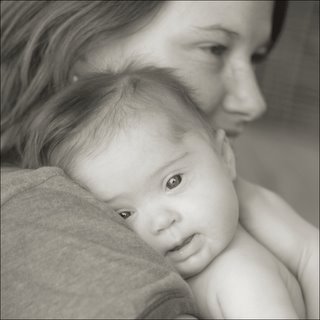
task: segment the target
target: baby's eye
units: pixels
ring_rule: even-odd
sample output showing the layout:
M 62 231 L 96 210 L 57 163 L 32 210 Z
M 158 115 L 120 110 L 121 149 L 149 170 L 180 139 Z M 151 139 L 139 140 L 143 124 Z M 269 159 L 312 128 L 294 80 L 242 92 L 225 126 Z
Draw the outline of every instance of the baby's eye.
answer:
M 181 174 L 177 174 L 175 175 L 170 178 L 169 179 L 166 184 L 166 188 L 170 189 L 174 189 L 175 188 L 181 183 L 182 179 L 182 175 Z
M 118 211 L 117 213 L 124 219 L 126 219 L 130 217 L 133 213 L 130 211 Z

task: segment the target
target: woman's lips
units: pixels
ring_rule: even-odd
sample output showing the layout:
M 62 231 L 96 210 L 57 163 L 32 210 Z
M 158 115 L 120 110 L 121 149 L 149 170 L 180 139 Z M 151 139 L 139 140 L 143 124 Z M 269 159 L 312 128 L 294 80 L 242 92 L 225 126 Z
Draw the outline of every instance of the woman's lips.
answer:
M 240 135 L 242 131 L 238 130 L 240 131 L 236 131 L 235 130 L 231 131 L 226 131 L 226 134 L 228 138 L 235 138 Z
M 227 125 L 223 128 L 225 131 L 228 138 L 234 138 L 240 135 L 243 131 L 244 130 L 247 123 L 248 122 L 244 120 L 242 121 L 237 122 L 232 125 Z
M 228 138 L 234 138 L 238 136 L 243 132 L 244 127 L 243 125 L 239 126 L 241 125 L 237 126 L 237 128 L 227 129 L 225 129 L 226 134 Z

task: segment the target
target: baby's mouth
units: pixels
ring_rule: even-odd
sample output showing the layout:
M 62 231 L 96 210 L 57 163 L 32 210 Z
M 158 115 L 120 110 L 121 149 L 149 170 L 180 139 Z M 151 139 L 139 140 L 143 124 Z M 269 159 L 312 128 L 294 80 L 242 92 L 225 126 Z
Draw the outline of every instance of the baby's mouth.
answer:
M 194 234 L 190 236 L 184 240 L 181 244 L 176 246 L 172 249 L 171 249 L 167 252 L 172 252 L 180 250 L 182 248 L 189 243 L 190 243 L 193 238 L 195 234 Z

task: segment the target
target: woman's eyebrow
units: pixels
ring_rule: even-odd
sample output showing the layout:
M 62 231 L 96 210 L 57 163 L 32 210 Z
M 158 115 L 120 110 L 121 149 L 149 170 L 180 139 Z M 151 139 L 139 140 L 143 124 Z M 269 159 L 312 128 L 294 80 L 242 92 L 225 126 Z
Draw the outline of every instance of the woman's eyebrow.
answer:
M 230 37 L 235 38 L 239 37 L 240 35 L 239 33 L 235 31 L 225 27 L 219 24 L 212 24 L 214 25 L 202 26 L 197 26 L 192 28 L 197 32 L 205 32 L 210 33 L 214 31 L 215 32 L 221 32 Z
M 235 39 L 240 38 L 241 34 L 234 30 L 225 27 L 220 24 L 212 24 L 214 25 L 202 26 L 197 26 L 192 28 L 192 30 L 196 33 L 204 33 L 209 35 L 213 32 L 219 32 L 225 36 L 226 36 L 231 39 Z M 266 51 L 266 56 L 272 46 L 272 43 L 269 34 L 269 36 L 263 43 L 259 44 L 259 47 L 262 48 L 264 47 Z
M 223 33 L 223 35 L 227 36 L 233 39 L 238 38 L 242 35 L 240 33 L 234 30 L 225 27 L 220 24 L 212 24 L 214 25 L 203 26 L 199 26 L 193 27 L 193 30 L 196 32 L 202 32 L 210 34 L 210 33 L 214 32 L 218 32 Z M 270 33 L 269 35 L 264 42 L 259 45 L 259 47 L 264 47 L 268 48 L 271 46 Z

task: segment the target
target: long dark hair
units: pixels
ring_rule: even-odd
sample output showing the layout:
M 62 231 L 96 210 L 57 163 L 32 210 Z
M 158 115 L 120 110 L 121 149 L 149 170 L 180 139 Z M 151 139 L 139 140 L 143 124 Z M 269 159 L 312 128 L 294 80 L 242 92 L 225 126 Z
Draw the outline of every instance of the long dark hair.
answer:
M 112 37 L 118 37 L 134 31 L 154 16 L 162 6 L 164 2 L 158 1 L 44 1 L 1 1 L 1 79 L 1 152 L 4 157 L 11 152 L 14 158 L 21 154 L 20 125 L 33 110 L 41 107 L 42 101 L 45 101 L 69 83 L 69 73 L 74 64 L 85 52 L 90 45 L 102 40 L 107 41 Z
M 128 1 L 42 1 L 1 1 L 1 157 L 2 162 L 15 162 L 19 164 L 23 142 L 23 134 L 20 130 L 21 124 L 46 101 L 70 82 L 70 71 L 73 66 L 92 44 L 98 43 L 98 41 L 112 41 L 113 38 L 125 35 L 148 23 L 162 8 L 166 1 L 146 1 L 142 0 Z M 272 42 L 276 41 L 280 33 L 284 19 L 288 1 L 275 1 L 273 21 Z
M 271 37 L 271 47 L 275 44 L 282 30 L 284 24 L 287 11 L 288 7 L 288 1 L 286 0 L 284 1 L 278 0 L 274 2 L 273 19 L 273 23 Z

